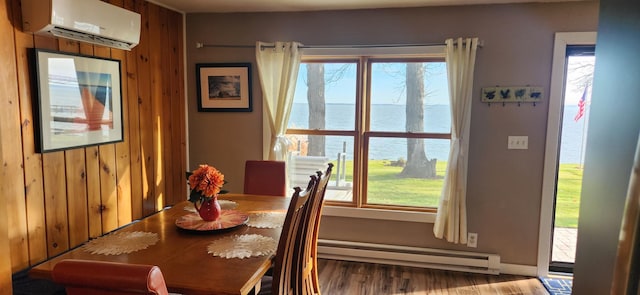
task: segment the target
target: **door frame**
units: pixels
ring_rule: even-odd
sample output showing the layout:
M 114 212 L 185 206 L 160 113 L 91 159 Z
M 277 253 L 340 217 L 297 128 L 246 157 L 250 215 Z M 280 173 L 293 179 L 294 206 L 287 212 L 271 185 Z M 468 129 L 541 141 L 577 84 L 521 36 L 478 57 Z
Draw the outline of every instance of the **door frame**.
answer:
M 555 36 L 549 96 L 549 104 L 546 137 L 543 176 L 540 220 L 538 248 L 537 276 L 547 276 L 549 272 L 550 256 L 552 244 L 552 224 L 553 220 L 558 163 L 558 154 L 560 133 L 561 125 L 563 97 L 565 88 L 565 79 L 566 47 L 572 45 L 596 45 L 596 32 L 556 32 Z

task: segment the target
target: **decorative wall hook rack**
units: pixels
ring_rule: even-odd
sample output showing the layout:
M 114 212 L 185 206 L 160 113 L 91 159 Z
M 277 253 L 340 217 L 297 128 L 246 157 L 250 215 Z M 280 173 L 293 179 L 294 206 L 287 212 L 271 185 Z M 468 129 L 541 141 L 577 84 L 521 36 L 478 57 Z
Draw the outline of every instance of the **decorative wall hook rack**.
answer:
M 481 98 L 482 102 L 486 102 L 489 106 L 493 103 L 502 103 L 503 107 L 507 103 L 517 103 L 519 107 L 523 103 L 530 103 L 534 106 L 542 101 L 544 95 L 543 91 L 543 87 L 519 86 L 512 86 L 506 87 L 496 86 L 494 87 L 485 87 L 481 89 Z

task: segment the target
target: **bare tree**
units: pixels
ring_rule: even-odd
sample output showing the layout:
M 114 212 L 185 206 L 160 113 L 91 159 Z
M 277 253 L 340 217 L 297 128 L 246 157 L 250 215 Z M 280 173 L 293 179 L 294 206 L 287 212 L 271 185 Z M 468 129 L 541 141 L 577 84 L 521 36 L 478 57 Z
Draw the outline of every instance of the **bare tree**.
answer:
M 324 65 L 323 63 L 307 63 L 307 82 L 308 86 L 307 95 L 309 111 L 309 129 L 313 130 L 316 129 L 321 130 L 325 128 L 325 88 Z M 309 136 L 308 150 L 307 154 L 313 156 L 325 156 L 325 136 Z
M 578 73 L 578 76 L 571 79 L 571 83 L 578 89 L 575 90 L 581 91 L 588 87 L 592 85 L 593 79 L 594 70 L 595 62 L 595 58 L 584 58 L 572 63 L 568 64 L 567 72 L 571 72 Z
M 325 88 L 342 79 L 347 71 L 353 65 L 347 63 L 325 74 L 325 67 L 323 63 L 307 63 L 307 87 L 308 85 L 307 95 L 309 110 L 309 129 L 313 130 L 316 129 L 320 130 L 325 129 L 326 119 L 326 111 Z M 317 156 L 325 156 L 325 136 L 309 136 L 308 143 L 308 155 Z
M 424 132 L 424 107 L 425 89 L 424 85 L 425 69 L 423 63 L 406 63 L 406 132 Z M 407 160 L 405 166 L 399 175 L 400 177 L 423 178 L 436 178 L 436 173 L 435 168 L 437 159 L 427 159 L 424 143 L 424 139 L 407 138 Z

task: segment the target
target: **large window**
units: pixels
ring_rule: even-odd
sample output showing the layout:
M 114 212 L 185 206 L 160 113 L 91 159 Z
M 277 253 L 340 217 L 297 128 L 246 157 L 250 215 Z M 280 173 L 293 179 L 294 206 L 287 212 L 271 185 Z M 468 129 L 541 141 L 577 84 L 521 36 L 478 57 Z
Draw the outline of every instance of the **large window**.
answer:
M 326 194 L 326 200 L 334 205 L 428 211 L 436 209 L 441 191 L 449 152 L 451 122 L 446 69 L 444 58 L 408 57 L 395 57 L 372 58 L 357 56 L 334 58 L 305 58 L 301 64 L 287 134 L 291 142 L 291 158 L 290 173 L 293 186 L 304 186 L 308 180 L 308 175 L 326 161 L 334 163 L 334 172 Z

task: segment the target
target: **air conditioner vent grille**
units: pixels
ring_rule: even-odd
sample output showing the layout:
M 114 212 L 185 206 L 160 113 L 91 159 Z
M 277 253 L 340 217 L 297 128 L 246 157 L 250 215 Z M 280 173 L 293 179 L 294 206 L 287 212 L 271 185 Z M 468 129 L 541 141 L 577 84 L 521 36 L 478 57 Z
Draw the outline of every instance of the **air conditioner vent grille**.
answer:
M 131 50 L 135 45 L 130 43 L 120 41 L 102 37 L 98 36 L 85 34 L 71 30 L 59 28 L 54 28 L 50 30 L 51 34 L 57 37 L 67 38 L 78 41 L 111 47 L 119 49 L 127 50 Z

